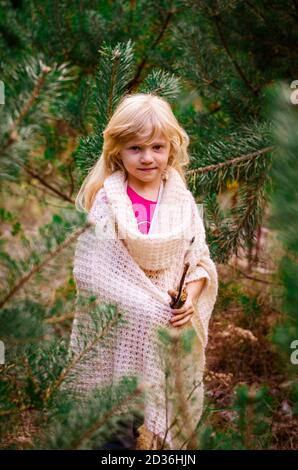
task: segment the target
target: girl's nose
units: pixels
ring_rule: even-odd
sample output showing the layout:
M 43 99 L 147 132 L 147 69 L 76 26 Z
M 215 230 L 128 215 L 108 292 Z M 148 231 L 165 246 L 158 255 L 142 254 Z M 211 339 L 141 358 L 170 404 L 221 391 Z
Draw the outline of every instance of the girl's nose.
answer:
M 151 151 L 149 150 L 147 150 L 143 152 L 141 159 L 141 161 L 146 162 L 151 162 L 153 160 L 151 155 Z

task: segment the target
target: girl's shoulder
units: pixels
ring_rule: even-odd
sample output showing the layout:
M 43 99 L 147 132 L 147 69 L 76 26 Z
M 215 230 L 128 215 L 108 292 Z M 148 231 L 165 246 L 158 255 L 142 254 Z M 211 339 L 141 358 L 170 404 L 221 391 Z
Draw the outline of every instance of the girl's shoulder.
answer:
M 89 210 L 87 218 L 89 222 L 94 223 L 98 222 L 102 217 L 102 213 L 103 209 L 106 205 L 108 203 L 108 199 L 107 199 L 104 187 L 101 187 L 97 192 L 93 200 L 90 210 Z
M 105 188 L 102 186 L 97 192 L 95 197 L 94 200 L 100 200 L 98 201 L 102 200 L 106 202 L 107 202 L 106 191 L 105 193 Z
M 192 193 L 189 189 L 187 189 L 188 203 L 190 204 L 192 211 L 195 211 L 196 205 L 197 207 L 197 203 L 195 199 L 195 198 Z
M 92 206 L 91 208 L 92 210 L 92 207 L 99 204 L 104 202 L 108 202 L 107 196 L 106 195 L 105 188 L 103 187 L 101 187 L 97 192 L 93 200 Z

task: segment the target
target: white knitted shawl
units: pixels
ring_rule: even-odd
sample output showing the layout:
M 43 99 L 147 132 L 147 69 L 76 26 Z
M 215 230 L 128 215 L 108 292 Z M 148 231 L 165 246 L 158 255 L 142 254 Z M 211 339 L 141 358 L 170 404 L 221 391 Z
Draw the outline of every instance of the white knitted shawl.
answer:
M 208 338 L 208 323 L 217 297 L 218 283 L 216 267 L 210 256 L 206 242 L 204 226 L 194 199 L 178 172 L 172 167 L 168 167 L 168 180 L 162 183 L 149 234 L 139 232 L 131 201 L 126 192 L 126 185 L 124 173 L 120 169 L 107 178 L 95 198 L 87 219 L 94 225 L 80 235 L 76 246 L 73 270 L 78 292 L 89 292 L 94 294 L 99 302 L 116 305 L 128 323 L 117 327 L 107 342 L 101 341 L 96 344 L 94 353 L 76 366 L 76 389 L 83 391 L 115 383 L 125 375 L 138 377 L 140 381 L 148 385 L 150 391 L 146 399 L 144 411 L 144 424 L 150 432 L 165 440 L 169 449 L 185 449 L 185 436 L 194 430 L 202 414 L 204 392 L 202 379 L 205 365 L 205 350 Z M 185 282 L 206 277 L 205 286 L 195 306 L 195 311 L 189 323 L 181 327 L 174 327 L 168 322 L 172 315 L 167 290 L 177 288 L 186 261 L 191 262 Z M 179 378 L 179 391 L 175 390 L 176 362 L 171 365 L 171 378 L 166 378 L 157 330 L 162 327 L 176 333 L 190 329 L 194 334 L 192 338 L 192 351 L 183 358 L 183 352 L 179 353 L 178 364 L 183 376 Z M 92 329 L 92 322 L 82 309 L 76 308 L 70 343 L 72 350 L 79 353 L 81 327 Z M 188 398 L 188 408 L 176 413 L 175 396 L 178 392 Z M 194 235 L 195 239 L 190 248 L 190 241 Z M 179 434 L 178 429 L 184 430 Z

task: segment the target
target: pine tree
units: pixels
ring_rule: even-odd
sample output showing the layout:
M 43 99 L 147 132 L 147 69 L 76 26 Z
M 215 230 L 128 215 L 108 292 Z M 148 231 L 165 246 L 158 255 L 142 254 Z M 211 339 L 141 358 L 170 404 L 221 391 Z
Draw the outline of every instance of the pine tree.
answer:
M 295 2 L 202 1 L 186 0 L 155 2 L 86 1 L 83 8 L 73 1 L 13 2 L 4 0 L 0 26 L 0 77 L 5 89 L 5 105 L 0 105 L 0 165 L 1 193 L 7 202 L 0 209 L 3 236 L 0 251 L 2 265 L 0 311 L 1 339 L 5 346 L 6 364 L 2 366 L 0 430 L 13 430 L 31 411 L 38 426 L 51 425 L 51 447 L 99 445 L 113 420 L 112 411 L 115 404 L 106 399 L 103 410 L 104 425 L 100 422 L 93 435 L 87 432 L 95 426 L 91 415 L 86 415 L 85 431 L 90 439 L 81 441 L 74 431 L 80 415 L 75 414 L 75 397 L 68 401 L 58 386 L 50 393 L 71 359 L 67 355 L 67 340 L 74 312 L 75 290 L 71 264 L 74 244 L 80 233 L 87 228 L 85 217 L 74 210 L 74 198 L 84 177 L 99 156 L 102 143 L 102 131 L 123 93 L 138 91 L 151 92 L 167 97 L 177 117 L 191 137 L 190 153 L 191 162 L 186 175 L 191 190 L 198 201 L 203 203 L 208 239 L 212 255 L 217 262 L 224 263 L 241 250 L 251 255 L 271 192 L 271 166 L 277 144 L 272 127 L 273 117 L 266 111 L 265 88 L 281 76 L 290 82 L 297 77 L 296 49 L 292 46 L 297 43 L 297 7 Z M 27 199 L 41 208 L 37 233 L 29 233 L 20 220 L 21 201 Z M 295 338 L 295 328 L 291 317 L 283 330 L 278 329 L 279 343 L 289 347 L 289 338 Z M 290 263 L 286 280 L 291 314 L 295 298 L 291 282 L 296 269 Z M 138 396 L 138 384 L 124 381 L 124 397 Z M 223 210 L 219 199 L 227 192 L 232 193 L 232 204 Z M 62 275 L 50 295 L 47 287 L 58 273 Z M 96 395 L 90 398 L 90 411 L 103 398 Z M 69 431 L 68 442 L 64 441 L 66 427 Z M 285 200 L 289 194 L 275 193 Z M 294 155 L 292 148 L 285 149 L 288 155 Z M 290 163 L 287 174 L 291 180 Z

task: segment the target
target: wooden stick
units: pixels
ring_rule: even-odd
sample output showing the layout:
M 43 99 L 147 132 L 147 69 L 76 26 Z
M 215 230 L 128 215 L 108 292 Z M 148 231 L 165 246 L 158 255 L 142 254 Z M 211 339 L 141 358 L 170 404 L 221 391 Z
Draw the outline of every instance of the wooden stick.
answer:
M 189 262 L 185 263 L 183 272 L 182 276 L 180 280 L 179 286 L 178 293 L 177 297 L 174 297 L 171 302 L 170 305 L 171 308 L 173 308 L 178 305 L 177 304 L 181 298 L 182 288 L 183 288 L 184 280 L 190 265 Z M 182 304 L 180 305 L 183 305 L 184 301 L 187 299 L 185 298 Z M 180 308 L 179 306 L 178 308 Z

